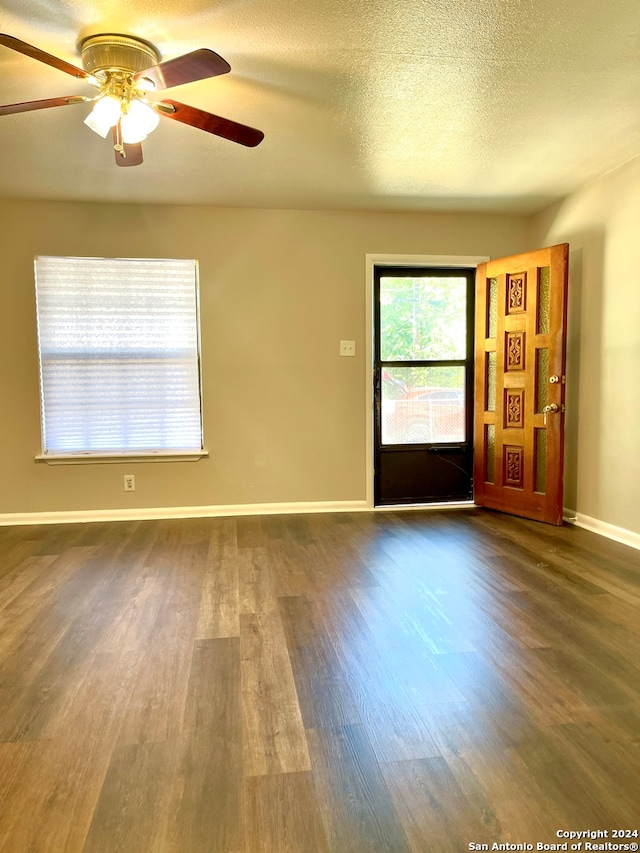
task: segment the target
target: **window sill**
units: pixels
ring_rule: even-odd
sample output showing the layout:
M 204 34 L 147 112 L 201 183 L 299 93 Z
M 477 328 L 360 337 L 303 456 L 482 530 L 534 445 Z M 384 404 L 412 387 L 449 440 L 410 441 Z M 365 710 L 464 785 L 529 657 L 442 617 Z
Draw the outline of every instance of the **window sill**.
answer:
M 45 454 L 39 454 L 35 456 L 35 462 L 43 462 L 49 465 L 101 464 L 128 462 L 161 462 L 196 461 L 209 455 L 206 449 L 198 451 L 176 451 L 101 453 Z

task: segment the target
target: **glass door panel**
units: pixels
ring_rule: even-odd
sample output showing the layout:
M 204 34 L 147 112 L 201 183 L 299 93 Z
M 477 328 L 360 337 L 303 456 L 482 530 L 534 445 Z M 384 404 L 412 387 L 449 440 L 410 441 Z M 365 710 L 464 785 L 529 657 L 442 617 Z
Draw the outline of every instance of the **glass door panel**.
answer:
M 460 366 L 402 367 L 385 367 L 382 373 L 381 410 L 381 440 L 384 445 L 401 444 L 461 442 L 465 440 L 465 368 Z
M 400 361 L 465 360 L 467 348 L 467 314 L 466 310 L 467 294 L 467 279 L 463 277 L 451 278 L 428 276 L 396 277 L 386 276 L 380 279 L 380 356 L 382 361 Z

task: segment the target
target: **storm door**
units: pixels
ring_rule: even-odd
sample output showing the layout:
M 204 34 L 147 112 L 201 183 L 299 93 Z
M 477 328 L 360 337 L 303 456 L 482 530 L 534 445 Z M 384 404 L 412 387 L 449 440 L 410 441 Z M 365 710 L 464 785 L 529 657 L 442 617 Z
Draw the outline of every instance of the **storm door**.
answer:
M 473 496 L 473 323 L 475 270 L 454 268 L 396 267 L 374 267 L 374 468 L 374 498 L 376 505 L 471 500 Z

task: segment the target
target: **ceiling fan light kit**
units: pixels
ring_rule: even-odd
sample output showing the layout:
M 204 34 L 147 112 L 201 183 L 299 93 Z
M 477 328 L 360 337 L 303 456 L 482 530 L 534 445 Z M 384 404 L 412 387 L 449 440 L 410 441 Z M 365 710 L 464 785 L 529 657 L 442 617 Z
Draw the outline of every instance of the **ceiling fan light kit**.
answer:
M 163 62 L 156 47 L 143 39 L 122 34 L 106 33 L 88 37 L 79 43 L 83 69 L 78 68 L 8 34 L 0 34 L 0 44 L 87 82 L 99 91 L 95 96 L 74 95 L 0 106 L 0 116 L 16 113 L 81 103 L 93 103 L 93 109 L 83 122 L 104 139 L 112 132 L 116 163 L 122 166 L 138 165 L 143 162 L 141 143 L 158 125 L 161 115 L 249 147 L 256 147 L 265 136 L 259 130 L 169 99 L 156 101 L 147 99 L 149 94 L 186 83 L 221 75 L 230 71 L 229 63 L 213 51 L 203 48 Z
M 157 126 L 160 118 L 151 105 L 144 100 L 147 93 L 155 89 L 154 81 L 144 78 L 134 83 L 134 75 L 160 62 L 160 56 L 155 46 L 143 40 L 116 34 L 102 34 L 84 39 L 79 45 L 83 67 L 95 80 L 100 90 L 98 98 L 92 111 L 83 123 L 105 139 L 111 129 L 119 124 L 123 146 L 115 149 L 121 157 L 126 157 L 125 145 L 141 143 Z

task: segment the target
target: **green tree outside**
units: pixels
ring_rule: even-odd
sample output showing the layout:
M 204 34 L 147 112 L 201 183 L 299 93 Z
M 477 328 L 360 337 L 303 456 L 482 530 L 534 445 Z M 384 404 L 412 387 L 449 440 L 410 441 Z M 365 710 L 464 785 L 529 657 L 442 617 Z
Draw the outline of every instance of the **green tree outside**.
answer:
M 466 355 L 466 278 L 409 277 L 403 278 L 393 276 L 380 278 L 380 313 L 381 361 L 411 361 L 464 359 Z M 461 387 L 462 374 L 460 367 L 411 367 L 409 375 L 406 368 L 387 368 L 388 375 L 413 387 L 419 385 L 453 388 Z

